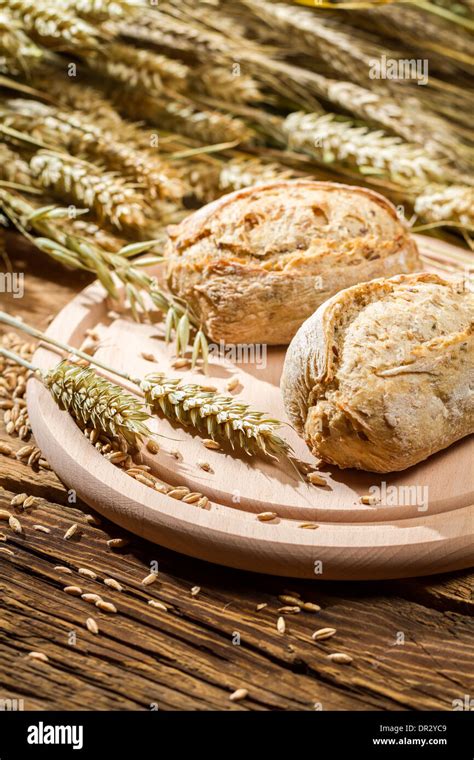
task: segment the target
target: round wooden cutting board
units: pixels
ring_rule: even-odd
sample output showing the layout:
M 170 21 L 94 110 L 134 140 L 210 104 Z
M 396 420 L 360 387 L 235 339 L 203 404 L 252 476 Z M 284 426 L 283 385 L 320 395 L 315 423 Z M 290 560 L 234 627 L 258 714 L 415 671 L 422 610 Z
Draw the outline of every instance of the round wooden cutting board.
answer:
M 91 445 L 66 412 L 60 411 L 45 388 L 34 378 L 28 383 L 28 410 L 35 438 L 57 474 L 82 500 L 119 525 L 154 542 L 195 557 L 238 568 L 281 575 L 322 579 L 368 579 L 404 577 L 442 572 L 470 566 L 474 559 L 474 445 L 468 437 L 405 472 L 382 475 L 323 466 L 327 487 L 310 486 L 299 477 L 289 463 L 232 455 L 227 451 L 209 451 L 192 432 L 156 418 L 153 429 L 162 436 L 158 455 L 141 451 L 142 462 L 166 483 L 184 485 L 209 496 L 210 508 L 202 509 L 176 500 L 139 483 L 102 457 Z M 286 421 L 279 386 L 285 348 L 249 349 L 240 356 L 220 355 L 217 346 L 213 348 L 207 377 L 200 371 L 173 370 L 173 348 L 165 345 L 163 324 L 137 324 L 124 316 L 112 319 L 108 316 L 111 306 L 100 286 L 94 283 L 60 312 L 48 330 L 48 335 L 79 347 L 88 328 L 95 328 L 101 339 L 96 356 L 110 365 L 138 376 L 158 371 L 193 382 L 215 385 L 224 391 L 228 378 L 238 376 L 240 383 L 232 394 L 258 409 Z M 313 457 L 289 424 L 282 431 L 300 461 L 311 465 Z M 33 361 L 43 369 L 54 365 L 62 356 L 41 346 Z M 359 498 L 376 485 L 383 499 L 376 505 L 364 505 Z M 255 514 L 272 511 L 279 516 L 270 522 L 260 522 Z M 207 473 L 197 463 L 204 458 L 212 469 Z M 434 242 L 419 236 L 420 250 Z M 304 523 L 317 523 L 316 529 L 301 528 Z M 143 354 L 152 354 L 156 361 L 144 360 Z M 449 252 L 453 247 L 437 243 Z

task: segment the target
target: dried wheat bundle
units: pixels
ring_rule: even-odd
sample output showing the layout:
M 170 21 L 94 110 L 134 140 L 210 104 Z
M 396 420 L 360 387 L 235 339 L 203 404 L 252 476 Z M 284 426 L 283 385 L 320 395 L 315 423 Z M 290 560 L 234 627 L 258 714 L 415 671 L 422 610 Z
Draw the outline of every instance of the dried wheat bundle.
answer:
M 401 141 L 399 137 L 390 137 L 381 131 L 372 131 L 365 127 L 355 127 L 352 122 L 336 120 L 333 114 L 322 116 L 300 113 L 292 113 L 285 120 L 282 128 L 287 137 L 289 147 L 297 151 L 305 152 L 320 162 L 340 164 L 357 170 L 367 175 L 373 174 L 384 176 L 404 186 L 408 183 L 414 185 L 431 181 L 449 182 L 451 178 L 449 169 L 428 156 L 418 146 Z
M 146 50 L 136 49 L 122 43 L 112 42 L 102 47 L 100 53 L 86 58 L 87 64 L 95 71 L 123 84 L 128 88 L 143 90 L 147 96 L 160 96 L 165 88 L 177 91 L 183 91 L 187 85 L 189 70 L 187 66 L 164 56 Z
M 21 23 L 23 30 L 37 41 L 47 46 L 59 49 L 75 49 L 82 51 L 96 47 L 102 34 L 98 29 L 80 18 L 74 13 L 67 10 L 56 0 L 8 0 L 0 0 L 0 9 L 7 9 L 14 19 Z
M 112 224 L 120 229 L 123 227 L 139 229 L 148 226 L 143 210 L 144 204 L 143 197 L 128 183 L 116 175 L 80 161 L 64 154 L 57 154 L 47 151 L 38 151 L 30 161 L 30 170 L 36 184 L 53 192 L 56 197 L 76 204 L 83 208 L 91 209 L 100 221 Z
M 154 374 L 147 377 L 139 384 L 152 411 L 218 441 L 228 443 L 232 448 L 241 449 L 250 455 L 261 453 L 276 459 L 282 456 L 288 456 L 291 452 L 290 446 L 276 432 L 281 426 L 280 422 L 269 417 L 264 413 L 251 410 L 248 405 L 233 397 L 206 390 L 199 385 L 182 383 L 177 379 L 171 379 L 162 374 Z
M 424 189 L 423 193 L 417 196 L 415 203 L 415 212 L 427 222 L 459 225 L 474 232 L 474 187 L 459 185 L 432 185 Z
M 148 196 L 153 199 L 159 197 L 170 200 L 180 200 L 185 191 L 175 172 L 156 155 L 136 149 L 127 142 L 119 142 L 116 135 L 108 132 L 95 124 L 86 116 L 80 112 L 68 112 L 33 101 L 15 99 L 6 102 L 4 110 L 0 108 L 0 117 L 6 125 L 25 132 L 47 144 L 63 148 L 72 155 L 104 164 L 109 170 L 115 170 L 136 181 L 145 188 Z

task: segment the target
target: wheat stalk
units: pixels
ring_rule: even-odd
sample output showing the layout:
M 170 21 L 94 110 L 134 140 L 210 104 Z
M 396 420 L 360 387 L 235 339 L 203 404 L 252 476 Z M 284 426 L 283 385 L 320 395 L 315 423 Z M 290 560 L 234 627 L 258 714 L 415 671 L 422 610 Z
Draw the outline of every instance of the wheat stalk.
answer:
M 70 201 L 84 207 L 91 209 L 101 222 L 108 222 L 120 229 L 123 227 L 139 229 L 146 228 L 147 222 L 143 210 L 144 202 L 143 197 L 126 181 L 112 173 L 104 171 L 66 155 L 53 153 L 49 151 L 39 151 L 30 159 L 30 171 L 36 183 L 40 186 L 53 192 L 58 199 Z
M 139 384 L 146 400 L 153 412 L 160 414 L 171 420 L 216 440 L 229 444 L 233 449 L 241 449 L 249 455 L 262 453 L 274 459 L 291 454 L 291 447 L 276 433 L 281 423 L 261 412 L 252 411 L 247 404 L 233 397 L 211 392 L 196 384 L 186 384 L 177 379 L 171 379 L 160 373 L 148 376 Z
M 156 241 L 125 245 L 116 253 L 112 253 L 64 230 L 59 222 L 68 217 L 68 210 L 50 206 L 38 209 L 24 199 L 0 187 L 0 207 L 8 219 L 37 247 L 47 255 L 66 266 L 90 272 L 97 277 L 110 297 L 115 300 L 119 298 L 114 276 L 123 284 L 134 317 L 138 322 L 142 313 L 147 314 L 150 310 L 143 295 L 148 296 L 153 306 L 166 315 L 166 337 L 169 342 L 174 332 L 176 336 L 176 352 L 181 355 L 188 349 L 189 341 L 193 337 L 193 365 L 201 355 L 205 368 L 207 365 L 207 339 L 199 327 L 199 323 L 185 303 L 165 293 L 159 287 L 156 279 L 140 269 L 158 262 L 162 257 L 148 257 L 132 263 L 128 259 L 152 248 Z M 37 235 L 30 234 L 32 229 Z
M 156 53 L 140 49 L 136 49 L 120 43 L 112 42 L 102 48 L 99 54 L 87 57 L 86 62 L 94 70 L 124 84 L 128 88 L 143 90 L 150 97 L 160 96 L 166 87 L 180 92 L 186 88 L 189 71 L 188 67 L 183 64 Z
M 458 225 L 474 233 L 474 187 L 459 185 L 433 185 L 425 188 L 421 194 L 417 196 L 414 204 L 415 212 L 422 217 L 424 221 L 428 222 Z
M 16 21 L 21 22 L 22 27 L 27 34 L 32 36 L 35 40 L 47 46 L 59 49 L 76 49 L 80 51 L 96 47 L 100 33 L 98 29 L 84 21 L 52 0 L 4 0 L 0 0 L 0 8 L 6 8 Z
M 148 375 L 143 379 L 133 377 L 127 373 L 113 369 L 98 359 L 49 336 L 1 311 L 0 322 L 16 328 L 64 351 L 94 364 L 101 369 L 134 384 L 139 388 L 152 412 L 182 426 L 190 428 L 198 434 L 229 445 L 236 450 L 241 450 L 249 455 L 262 454 L 274 459 L 293 455 L 290 445 L 276 433 L 283 423 L 261 412 L 252 410 L 249 405 L 234 397 L 213 391 L 197 384 L 187 384 L 176 378 L 169 378 L 161 373 Z M 89 408 L 81 395 L 81 373 L 87 371 L 67 362 L 63 362 L 52 371 L 48 387 L 53 388 L 56 382 L 59 388 L 55 398 L 60 400 L 62 392 L 66 393 L 67 410 L 77 409 L 76 415 L 87 425 L 92 421 L 80 417 L 82 406 L 88 414 Z M 74 386 L 76 374 L 71 371 L 72 382 L 68 389 L 69 367 L 76 371 L 80 382 Z
M 116 385 L 99 375 L 89 367 L 85 368 L 66 361 L 61 362 L 51 370 L 41 370 L 14 352 L 0 347 L 1 355 L 29 369 L 43 384 L 48 389 L 59 408 L 68 412 L 82 429 L 89 426 L 97 430 L 102 434 L 125 443 L 127 449 L 136 449 L 144 438 L 151 438 L 153 434 L 145 423 L 151 419 L 142 402 Z
M 45 143 L 63 147 L 66 151 L 75 156 L 103 163 L 109 169 L 119 171 L 145 186 L 147 194 L 152 199 L 159 197 L 174 200 L 181 199 L 186 189 L 171 168 L 150 152 L 136 149 L 125 142 L 120 142 L 115 135 L 94 124 L 80 112 L 67 112 L 33 101 L 14 100 L 7 101 L 3 121 L 7 126 L 23 131 Z
M 415 145 L 403 142 L 400 138 L 388 136 L 381 131 L 372 131 L 365 127 L 358 127 L 348 120 L 338 121 L 332 113 L 324 116 L 294 112 L 283 121 L 282 130 L 287 137 L 288 147 L 306 153 L 321 163 L 333 163 L 352 168 L 368 176 L 372 174 L 384 176 L 405 187 L 407 183 L 415 185 L 432 181 L 449 182 L 452 176 L 448 168 L 426 155 L 424 151 Z

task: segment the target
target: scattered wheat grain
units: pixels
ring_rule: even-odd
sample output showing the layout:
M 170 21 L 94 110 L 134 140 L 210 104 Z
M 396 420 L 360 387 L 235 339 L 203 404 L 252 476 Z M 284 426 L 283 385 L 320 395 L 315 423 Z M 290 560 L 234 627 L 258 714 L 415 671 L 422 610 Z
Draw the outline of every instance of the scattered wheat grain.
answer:
M 14 515 L 10 515 L 8 522 L 9 526 L 15 533 L 20 534 L 23 532 L 22 527 L 20 522 Z
M 167 606 L 163 603 L 159 601 L 155 600 L 148 600 L 148 605 L 161 610 L 164 611 L 168 611 L 168 610 Z
M 285 633 L 286 627 L 286 623 L 283 617 L 279 616 L 277 621 L 277 625 L 276 626 L 279 633 Z
M 145 586 L 149 586 L 157 580 L 158 574 L 156 573 L 151 573 L 142 579 L 141 584 Z
M 97 574 L 93 571 L 88 568 L 81 568 L 83 567 L 77 569 L 79 574 L 92 579 L 96 579 L 97 578 Z
M 325 486 L 327 485 L 327 482 L 324 477 L 322 477 L 320 473 L 315 472 L 312 472 L 308 473 L 307 477 L 310 483 L 314 485 Z
M 334 653 L 327 655 L 328 659 L 339 664 L 349 664 L 354 661 L 351 656 L 344 653 Z
M 312 640 L 324 640 L 330 638 L 336 634 L 336 629 L 328 627 L 319 629 L 312 634 Z
M 97 623 L 94 618 L 90 617 L 86 619 L 86 626 L 90 633 L 97 634 L 99 633 L 99 628 Z
M 34 526 L 33 524 L 33 529 L 36 531 L 48 534 L 51 532 L 49 527 L 44 526 L 39 524 L 35 524 Z
M 272 512 L 265 512 L 257 514 L 257 519 L 260 521 L 264 522 L 273 520 L 277 518 L 278 516 L 276 513 Z
M 49 659 L 46 654 L 36 651 L 32 651 L 27 654 L 28 658 L 33 660 L 45 662 L 48 662 Z
M 119 582 L 112 578 L 105 578 L 103 582 L 104 582 L 104 584 L 110 587 L 115 589 L 117 591 L 121 592 L 123 589 L 122 585 Z
M 307 602 L 306 602 L 301 605 L 303 610 L 309 612 L 319 612 L 322 608 L 318 605 L 313 603 Z
M 101 610 L 105 612 L 113 613 L 117 613 L 117 608 L 112 603 L 103 601 L 101 598 L 100 600 L 96 601 L 95 606 Z
M 231 694 L 230 693 L 229 700 L 232 701 L 239 701 L 244 699 L 247 698 L 248 694 L 248 690 L 244 688 L 240 688 L 236 690 Z
M 81 596 L 83 592 L 81 588 L 77 586 L 73 585 L 69 586 L 67 586 L 63 588 L 64 592 L 70 595 L 77 596 Z
M 123 538 L 113 538 L 115 539 L 110 539 L 106 542 L 108 547 L 112 549 L 118 549 L 126 547 L 130 543 L 129 539 Z
M 10 502 L 10 505 L 14 507 L 23 505 L 24 501 L 28 498 L 28 494 L 24 493 L 20 493 L 13 497 Z
M 68 528 L 63 537 L 64 540 L 70 540 L 77 532 L 79 527 L 77 523 L 75 523 Z
M 221 448 L 220 444 L 216 441 L 212 439 L 204 439 L 203 438 L 202 443 L 206 448 L 213 450 L 220 450 Z

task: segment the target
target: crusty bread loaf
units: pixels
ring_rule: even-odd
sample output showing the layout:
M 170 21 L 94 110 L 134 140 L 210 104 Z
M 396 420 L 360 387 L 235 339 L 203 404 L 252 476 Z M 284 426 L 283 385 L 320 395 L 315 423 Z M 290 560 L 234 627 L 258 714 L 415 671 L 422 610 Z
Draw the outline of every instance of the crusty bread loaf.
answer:
M 281 384 L 287 413 L 315 455 L 342 468 L 351 467 L 379 472 L 402 470 L 420 461 L 474 431 L 474 340 L 473 336 L 474 296 L 469 290 L 433 274 L 423 273 L 376 280 L 341 291 L 324 304 L 300 328 L 288 349 Z
M 234 192 L 202 208 L 178 225 L 169 229 L 170 240 L 167 249 L 169 286 L 173 293 L 185 299 L 201 320 L 206 334 L 215 341 L 223 340 L 228 343 L 246 343 L 287 344 L 304 321 L 319 305 L 341 289 L 367 280 L 421 269 L 415 244 L 390 202 L 380 195 L 367 189 L 332 183 L 297 180 L 275 182 Z

